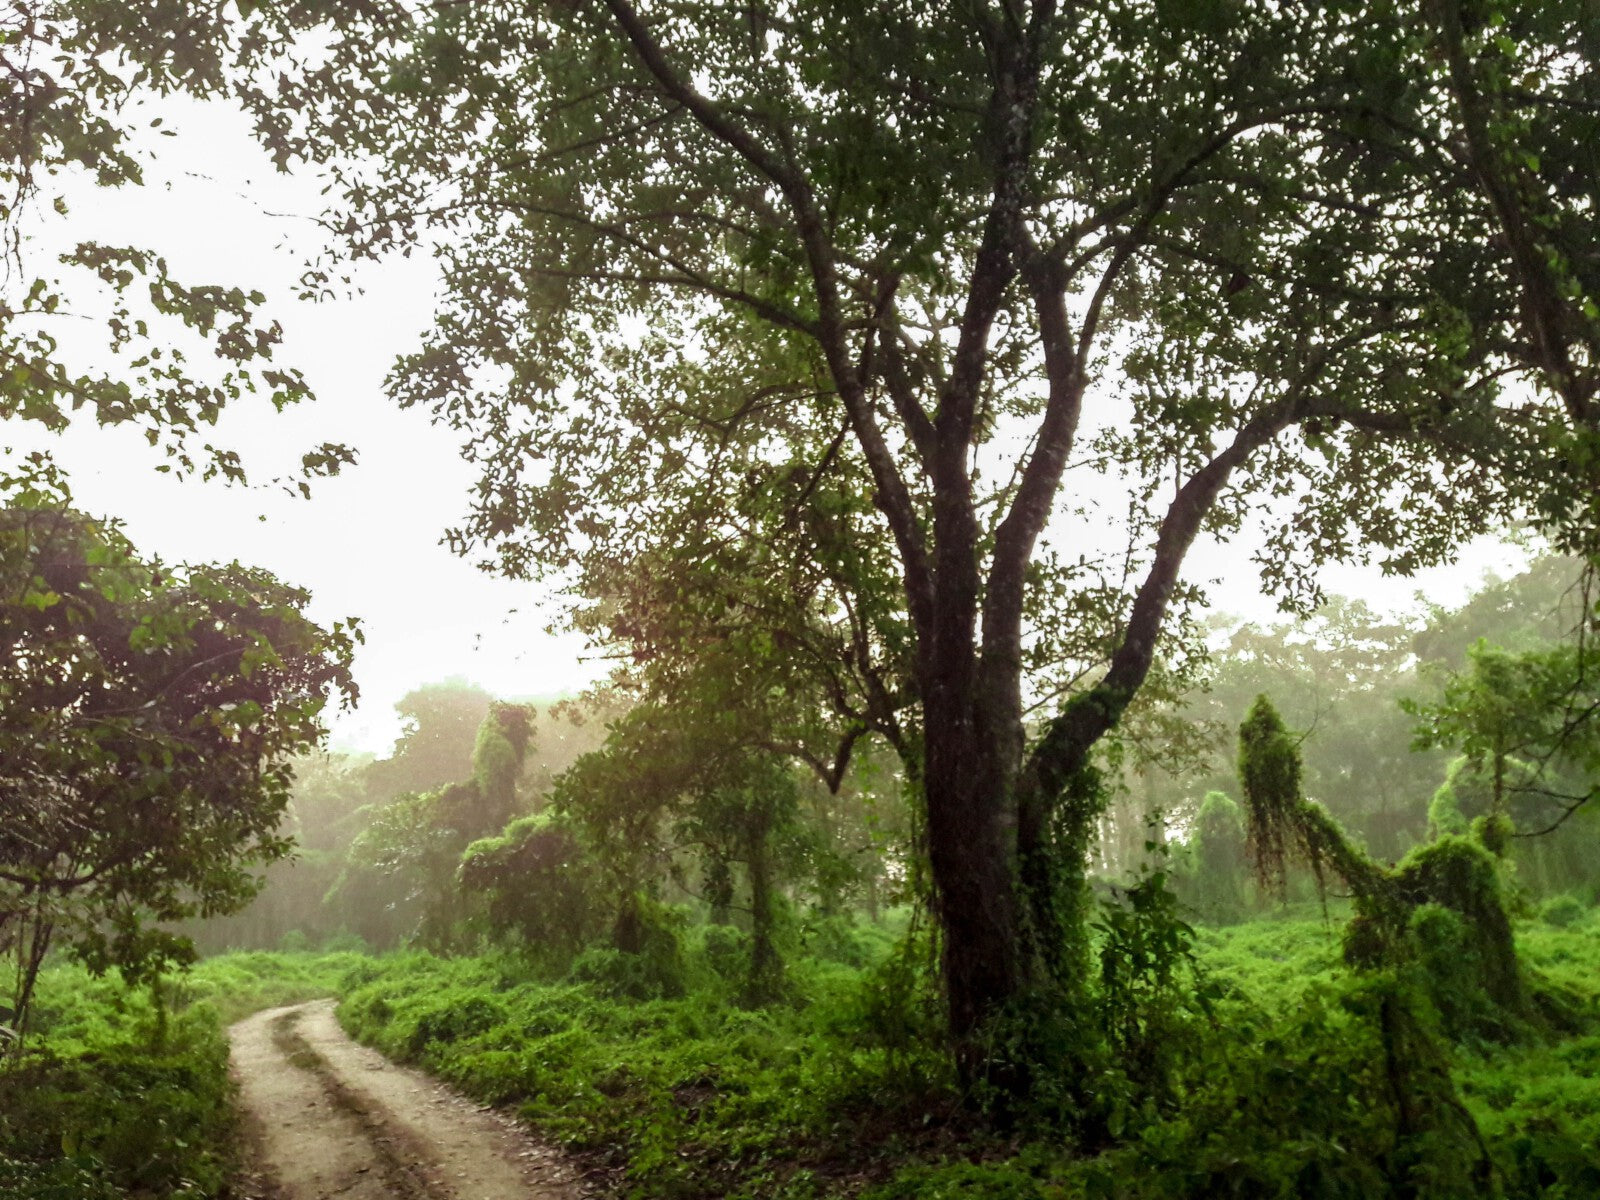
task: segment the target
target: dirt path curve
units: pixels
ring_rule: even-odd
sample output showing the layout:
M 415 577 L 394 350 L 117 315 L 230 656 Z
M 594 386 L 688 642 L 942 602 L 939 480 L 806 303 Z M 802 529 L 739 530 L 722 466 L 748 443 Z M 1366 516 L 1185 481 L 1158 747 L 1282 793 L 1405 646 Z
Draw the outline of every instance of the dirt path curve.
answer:
M 247 1138 L 255 1163 L 241 1186 L 246 1200 L 577 1200 L 584 1194 L 576 1174 L 555 1152 L 535 1142 L 512 1121 L 463 1099 L 420 1073 L 399 1067 L 346 1037 L 333 1016 L 334 1001 L 327 1000 L 257 1013 L 230 1028 L 233 1073 L 239 1084 Z

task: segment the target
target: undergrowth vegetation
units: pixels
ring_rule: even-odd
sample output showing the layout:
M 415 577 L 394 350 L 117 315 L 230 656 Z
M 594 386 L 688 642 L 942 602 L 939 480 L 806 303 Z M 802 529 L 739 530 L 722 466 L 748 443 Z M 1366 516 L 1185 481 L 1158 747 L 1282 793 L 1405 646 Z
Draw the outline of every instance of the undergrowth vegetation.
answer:
M 23 1052 L 0 1071 L 0 1195 L 18 1200 L 114 1200 L 123 1196 L 200 1198 L 224 1195 L 231 1168 L 233 1125 L 225 1025 L 255 1010 L 333 993 L 341 976 L 364 959 L 357 955 L 245 953 L 218 957 L 151 987 L 130 988 L 114 975 L 96 978 L 77 965 L 60 964 L 41 972 Z
M 1483 1142 L 1481 1154 L 1430 1153 L 1428 1140 L 1399 1136 L 1382 1013 L 1400 997 L 1422 1022 L 1437 1022 L 1415 977 L 1394 970 L 1351 973 L 1342 956 L 1348 904 L 1331 899 L 1194 931 L 1192 953 L 1200 1005 L 1161 1093 L 1145 1088 L 1069 1136 L 1057 1113 L 988 1118 L 963 1095 L 942 1044 L 930 962 L 900 913 L 877 925 L 828 918 L 794 930 L 783 1000 L 757 1008 L 743 1004 L 744 932 L 725 926 L 690 927 L 672 959 L 651 969 L 672 985 L 639 987 L 640 969 L 617 973 L 591 954 L 561 973 L 508 952 L 473 956 L 238 953 L 207 960 L 153 992 L 62 965 L 43 973 L 27 1054 L 0 1078 L 0 1194 L 33 1200 L 119 1200 L 123 1197 L 226 1196 L 232 1133 L 223 1025 L 254 1010 L 338 992 L 346 1028 L 398 1060 L 419 1065 L 483 1101 L 508 1107 L 578 1158 L 612 1195 L 644 1197 L 1111 1200 L 1246 1197 L 1482 1196 L 1572 1198 L 1600 1195 L 1600 910 L 1528 916 L 1516 926 L 1518 952 L 1534 995 L 1556 997 L 1569 1023 L 1504 1038 L 1433 1039 L 1449 1049 L 1442 1066 Z M 1106 921 L 1098 949 L 1121 945 L 1127 929 Z
M 399 1059 L 419 1064 L 481 1100 L 508 1106 L 602 1172 L 622 1196 L 814 1197 L 855 1194 L 877 1200 L 947 1197 L 1119 1198 L 1452 1196 L 1587 1197 L 1600 1190 L 1600 1029 L 1457 1045 L 1444 1065 L 1485 1141 L 1481 1154 L 1449 1155 L 1398 1129 L 1383 1015 L 1419 985 L 1402 971 L 1350 974 L 1340 958 L 1344 915 L 1336 904 L 1325 914 L 1316 904 L 1196 934 L 1195 954 L 1209 1013 L 1180 1062 L 1167 1102 L 1125 1108 L 1095 1138 L 1064 1139 L 1059 1124 L 1018 1119 L 1009 1128 L 973 1119 L 941 1049 L 922 964 L 884 931 L 866 926 L 832 940 L 852 951 L 795 956 L 787 1001 L 752 1011 L 735 1004 L 735 985 L 718 971 L 715 943 L 693 942 L 684 955 L 684 994 L 635 1000 L 597 983 L 540 980 L 513 956 L 438 958 L 420 953 L 367 963 L 350 973 L 340 1017 L 352 1033 Z M 1591 1018 L 1600 982 L 1600 918 L 1590 911 L 1565 925 L 1526 921 L 1517 933 L 1525 963 Z M 1419 1002 L 1420 1021 L 1438 1019 Z

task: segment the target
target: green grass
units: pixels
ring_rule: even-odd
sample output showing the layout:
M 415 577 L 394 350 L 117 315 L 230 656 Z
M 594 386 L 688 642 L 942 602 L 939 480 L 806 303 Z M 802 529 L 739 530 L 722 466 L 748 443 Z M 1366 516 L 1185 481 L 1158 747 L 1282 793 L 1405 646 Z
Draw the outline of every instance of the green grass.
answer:
M 1575 1036 L 1504 1047 L 1486 1047 L 1462 1055 L 1456 1074 L 1465 1100 L 1489 1142 L 1500 1150 L 1500 1161 L 1510 1186 L 1526 1194 L 1573 1200 L 1600 1196 L 1600 1023 L 1589 1018 Z M 1593 1014 L 1600 1003 L 1600 910 L 1591 910 L 1580 920 L 1560 927 L 1533 920 L 1522 925 L 1518 935 L 1519 956 L 1568 1007 Z
M 0 1195 L 18 1200 L 106 1200 L 123 1197 L 171 1197 L 192 1200 L 223 1195 L 232 1166 L 233 1122 L 224 1025 L 257 1009 L 335 993 L 341 976 L 364 959 L 355 955 L 234 954 L 202 962 L 186 974 L 163 982 L 161 1007 L 147 988 L 129 989 L 117 977 L 94 978 L 79 966 L 51 965 L 41 974 L 25 1056 L 0 1072 Z
M 36 1200 L 109 1200 L 129 1196 L 215 1197 L 225 1192 L 231 1135 L 223 1026 L 253 1010 L 338 993 L 345 1027 L 397 1059 L 418 1064 L 479 1099 L 507 1106 L 580 1157 L 622 1196 L 899 1200 L 1197 1200 L 1208 1196 L 1372 1198 L 1390 1194 L 1395 1174 L 1373 1014 L 1393 980 L 1352 975 L 1340 962 L 1341 912 L 1308 905 L 1232 926 L 1200 929 L 1196 947 L 1213 1008 L 1185 1060 L 1178 1102 L 1134 1111 L 1109 1143 L 1074 1146 L 1046 1129 L 987 1130 L 960 1105 L 919 977 L 895 952 L 894 932 L 837 922 L 815 933 L 790 966 L 786 1001 L 759 1011 L 738 1007 L 738 945 L 691 930 L 681 998 L 627 1000 L 598 973 L 584 984 L 540 978 L 516 958 L 243 953 L 212 958 L 164 987 L 170 1010 L 164 1024 L 148 994 L 60 965 L 41 984 L 36 1050 L 20 1069 L 0 1075 L 0 1195 Z M 1485 1193 L 1422 1182 L 1418 1196 L 1491 1195 L 1568 1200 L 1600 1193 L 1600 916 L 1590 912 L 1558 924 L 1528 919 L 1518 929 L 1520 954 L 1567 1025 L 1511 1044 L 1462 1046 L 1450 1071 L 1493 1154 L 1496 1176 Z
M 367 955 L 349 952 L 306 952 L 234 952 L 200 961 L 189 973 L 171 982 L 170 991 L 175 1003 L 189 1005 L 206 1002 L 214 1008 L 225 1025 L 256 1011 L 338 994 L 346 977 L 373 960 Z

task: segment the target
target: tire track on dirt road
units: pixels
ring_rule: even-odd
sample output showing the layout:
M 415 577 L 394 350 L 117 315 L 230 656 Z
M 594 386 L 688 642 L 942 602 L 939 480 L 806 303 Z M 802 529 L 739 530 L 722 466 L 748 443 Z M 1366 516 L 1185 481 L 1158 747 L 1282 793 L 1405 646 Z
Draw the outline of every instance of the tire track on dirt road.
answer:
M 352 1042 L 337 1025 L 331 999 L 257 1013 L 229 1028 L 233 1066 L 253 1169 L 243 1184 L 247 1200 L 580 1200 L 584 1193 L 576 1171 L 555 1152 L 538 1144 L 511 1120 L 477 1106 L 417 1072 L 396 1066 L 377 1052 Z

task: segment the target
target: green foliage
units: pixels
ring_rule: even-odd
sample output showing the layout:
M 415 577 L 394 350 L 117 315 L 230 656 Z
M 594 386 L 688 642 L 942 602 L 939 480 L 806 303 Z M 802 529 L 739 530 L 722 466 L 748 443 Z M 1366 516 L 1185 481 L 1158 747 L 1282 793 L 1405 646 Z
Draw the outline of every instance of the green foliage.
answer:
M 484 690 L 462 679 L 451 679 L 412 689 L 394 705 L 401 720 L 401 733 L 389 755 L 367 766 L 363 781 L 370 795 L 369 802 L 381 803 L 403 793 L 423 793 L 472 776 L 474 749 L 495 699 Z
M 236 451 L 213 442 L 211 430 L 226 407 L 255 393 L 279 411 L 309 395 L 301 372 L 275 361 L 283 329 L 263 314 L 264 294 L 228 281 L 185 278 L 149 247 L 84 240 L 72 207 L 117 204 L 112 190 L 133 191 L 144 185 L 154 134 L 145 101 L 176 93 L 213 100 L 232 94 L 239 77 L 273 59 L 317 20 L 318 6 L 251 5 L 200 22 L 182 0 L 156 0 L 133 14 L 122 5 L 50 0 L 0 12 L 0 70 L 9 82 L 0 137 L 0 248 L 10 266 L 0 286 L 0 416 L 62 431 L 80 413 L 105 426 L 127 425 L 163 452 L 160 470 L 243 481 L 244 465 Z M 325 443 L 302 454 L 300 467 L 281 482 L 309 494 L 309 480 L 337 472 L 355 459 L 351 448 Z M 12 491 L 15 480 L 4 479 L 0 492 Z
M 1485 1020 L 1445 1019 L 1446 1031 L 1458 1036 L 1470 1029 L 1505 1036 L 1507 1025 L 1525 1015 L 1526 1008 L 1520 967 L 1497 859 L 1477 838 L 1446 837 L 1414 849 L 1393 873 L 1399 897 L 1411 910 L 1406 922 L 1413 938 L 1419 938 L 1437 1004 L 1447 1009 L 1476 1006 L 1479 993 L 1484 999 Z
M 1154 870 L 1123 891 L 1119 902 L 1103 905 L 1098 925 L 1099 985 L 1092 1002 L 1115 1070 L 1129 1081 L 1128 1098 L 1155 1106 L 1169 1105 L 1176 1097 L 1176 1075 L 1188 1041 L 1196 1035 L 1196 1021 L 1205 1015 L 1207 989 L 1199 979 L 1193 949 L 1194 930 L 1179 917 L 1178 903 L 1163 871 Z M 1127 1117 L 1113 1110 L 1113 1134 L 1122 1132 Z M 1106 1107 L 1108 1095 L 1092 1095 L 1092 1101 Z
M 1412 724 L 1398 708 L 1398 700 L 1418 688 L 1411 642 L 1418 635 L 1411 623 L 1376 612 L 1360 601 L 1330 594 L 1313 614 L 1259 625 L 1216 616 L 1210 622 L 1213 644 L 1204 669 L 1204 686 L 1186 693 L 1181 712 L 1205 747 L 1199 763 L 1171 765 L 1146 777 L 1147 804 L 1179 820 L 1192 819 L 1208 791 L 1235 789 L 1236 722 L 1258 694 L 1269 694 L 1288 727 L 1306 731 L 1300 745 L 1304 791 L 1324 802 L 1339 821 L 1385 858 L 1397 858 L 1424 833 L 1415 803 L 1418 793 L 1433 785 L 1439 755 L 1413 751 Z M 1122 832 L 1124 843 L 1142 842 L 1142 832 L 1132 822 Z
M 1303 788 L 1380 859 L 1394 861 L 1432 832 L 1417 800 L 1447 782 L 1466 820 L 1451 816 L 1451 796 L 1440 790 L 1432 830 L 1465 833 L 1471 818 L 1491 807 L 1492 771 L 1432 743 L 1417 749 L 1417 709 L 1426 717 L 1434 690 L 1451 679 L 1448 671 L 1472 670 L 1467 656 L 1481 638 L 1513 654 L 1551 652 L 1581 626 L 1589 594 L 1582 585 L 1579 562 L 1556 555 L 1542 555 L 1507 580 L 1489 580 L 1457 608 L 1428 608 L 1402 618 L 1379 615 L 1359 601 L 1332 595 L 1311 615 L 1261 626 L 1214 618 L 1213 636 L 1226 632 L 1227 642 L 1211 648 L 1203 688 L 1187 693 L 1182 714 L 1200 743 L 1220 745 L 1257 693 L 1268 693 L 1300 744 Z M 1129 870 L 1144 839 L 1142 812 L 1158 809 L 1191 826 L 1206 791 L 1233 787 L 1234 771 L 1219 751 L 1192 763 L 1165 758 L 1163 767 L 1126 778 L 1136 810 L 1120 803 L 1112 812 L 1116 829 L 1101 850 L 1115 869 Z M 1544 893 L 1591 886 L 1581 844 L 1587 837 L 1581 814 L 1551 836 L 1517 839 L 1512 848 L 1522 885 Z M 1588 789 L 1581 771 L 1558 761 L 1541 770 L 1525 749 L 1507 771 L 1508 789 L 1524 830 L 1541 828 L 1563 811 L 1556 792 L 1579 797 Z M 1512 705 L 1577 718 L 1583 707 L 1554 689 L 1541 698 L 1524 688 Z M 1571 722 L 1576 735 L 1587 722 Z
M 342 977 L 361 961 L 358 957 L 254 954 L 215 958 L 161 982 L 159 998 L 147 987 L 133 988 L 113 979 L 92 977 L 82 966 L 55 965 L 40 976 L 34 1015 L 35 1035 L 26 1054 L 0 1070 L 0 1194 L 20 1200 L 130 1200 L 153 1197 L 193 1200 L 227 1196 L 236 1138 L 223 1024 L 263 1008 L 335 992 Z
M 1446 677 L 1435 702 L 1406 706 L 1418 720 L 1416 736 L 1419 747 L 1447 746 L 1460 751 L 1430 806 L 1430 827 L 1436 831 L 1460 831 L 1467 822 L 1480 823 L 1486 836 L 1480 839 L 1517 863 L 1522 882 L 1547 893 L 1593 884 L 1596 877 L 1587 847 L 1592 837 L 1591 803 L 1600 779 L 1600 693 L 1596 692 L 1585 638 L 1570 636 L 1562 642 L 1545 642 L 1514 653 L 1480 640 L 1469 649 L 1465 668 Z
M 530 706 L 495 703 L 478 731 L 472 758 L 472 779 L 482 800 L 483 812 L 475 817 L 484 825 L 504 825 L 514 814 L 517 802 L 516 789 L 533 736 L 534 713 Z
M 700 944 L 699 951 L 705 962 L 717 978 L 726 982 L 736 981 L 746 971 L 750 953 L 749 934 L 730 925 L 708 924 L 698 930 Z
M 533 983 L 513 959 L 394 958 L 352 974 L 340 1017 L 353 1032 L 390 1053 L 422 1064 L 482 1099 L 513 1105 L 547 1134 L 612 1166 L 619 1189 L 644 1195 L 759 1197 L 1026 1197 L 1039 1200 L 1212 1200 L 1213 1196 L 1310 1197 L 1320 1200 L 1458 1200 L 1466 1195 L 1531 1200 L 1586 1196 L 1593 1190 L 1600 1051 L 1587 1031 L 1565 1041 L 1475 1042 L 1454 1051 L 1426 1032 L 1434 1011 L 1411 971 L 1376 970 L 1351 981 L 1342 968 L 1339 932 L 1319 911 L 1290 911 L 1195 934 L 1192 952 L 1157 881 L 1107 919 L 1102 963 L 1128 980 L 1127 1000 L 1159 981 L 1203 972 L 1210 1006 L 1162 1027 L 1153 994 L 1137 998 L 1136 1039 L 1169 1038 L 1166 1104 L 1127 1104 L 1091 1144 L 1064 1141 L 1059 1131 L 1024 1127 L 1002 1136 L 959 1117 L 951 1070 L 934 1037 L 939 1003 L 925 949 L 909 941 L 862 972 L 795 957 L 792 1000 L 751 1014 L 708 982 L 678 1000 L 619 1001 L 585 985 Z M 1522 931 L 1525 957 L 1591 1015 L 1600 1017 L 1600 940 L 1592 930 L 1535 926 Z M 1442 960 L 1428 968 L 1441 981 L 1462 956 L 1465 921 L 1455 910 L 1428 904 L 1415 909 L 1412 934 Z M 725 929 L 687 942 L 689 975 L 707 981 Z M 1195 993 L 1188 982 L 1167 994 L 1179 1004 Z M 1396 1103 L 1397 1071 L 1411 1107 Z
M 944 1034 L 942 1002 L 928 967 L 932 950 L 913 925 L 895 944 L 866 966 L 853 987 L 844 996 L 835 1027 L 857 1046 L 883 1058 L 885 1080 L 917 1081 L 918 1087 L 930 1087 L 947 1079 L 948 1068 L 936 1050 Z
M 601 883 L 590 893 L 610 911 L 613 947 L 631 955 L 642 952 L 640 914 L 646 913 L 666 882 L 688 887 L 686 865 L 696 864 L 714 920 L 730 920 L 738 882 L 751 932 L 743 997 L 755 1007 L 778 998 L 785 985 L 780 945 L 788 923 L 781 885 L 803 883 L 835 897 L 850 867 L 828 848 L 826 834 L 817 828 L 828 816 L 807 823 L 800 804 L 805 785 L 792 762 L 767 744 L 776 734 L 772 714 L 744 701 L 747 684 L 736 671 L 722 678 L 700 664 L 670 699 L 652 691 L 615 724 L 603 748 L 582 757 L 558 780 L 550 801 L 564 828 L 574 833 Z
M 1330 866 L 1346 877 L 1371 875 L 1371 865 L 1363 854 L 1350 844 L 1322 808 L 1306 801 L 1301 791 L 1301 766 L 1298 748 L 1267 696 L 1257 696 L 1239 730 L 1238 777 L 1245 799 L 1249 847 L 1260 883 L 1282 893 L 1286 885 L 1286 868 L 1293 855 L 1302 856 L 1321 884 L 1325 868 Z
M 333 897 L 348 906 L 374 891 L 396 909 L 401 933 L 435 950 L 453 947 L 469 934 L 470 915 L 463 907 L 459 876 L 464 852 L 478 840 L 501 831 L 519 811 L 518 784 L 532 739 L 532 711 L 526 705 L 492 703 L 475 743 L 472 778 L 420 794 L 404 794 L 370 810 L 364 830 L 352 841 L 341 876 L 334 885 Z
M 546 573 L 574 581 L 600 629 L 639 665 L 664 655 L 663 679 L 711 660 L 748 669 L 745 705 L 776 697 L 835 718 L 834 754 L 815 753 L 816 720 L 783 720 L 777 741 L 827 768 L 867 729 L 892 742 L 918 777 L 958 1038 L 1014 1000 L 1058 939 L 1041 854 L 1009 835 L 1042 836 L 1063 789 L 1146 686 L 1195 592 L 1177 582 L 1201 532 L 1236 534 L 1260 503 L 1282 510 L 1259 554 L 1268 586 L 1302 609 L 1317 599 L 1316 564 L 1366 554 L 1400 575 L 1450 558 L 1462 540 L 1540 502 L 1549 517 L 1593 506 L 1592 472 L 1569 469 L 1593 433 L 1592 190 L 1571 136 L 1593 128 L 1584 6 L 1513 4 L 1505 38 L 1462 32 L 1455 6 L 1245 5 L 847 5 L 811 0 L 776 10 L 731 3 L 677 9 L 466 3 L 341 13 L 319 69 L 240 89 L 275 153 L 327 161 L 343 253 L 361 259 L 438 232 L 443 295 L 435 328 L 390 376 L 395 395 L 457 431 L 479 478 L 455 546 L 514 576 Z M 1093 388 L 1114 389 L 1130 418 L 1080 435 Z M 1061 940 L 1082 943 L 1086 913 L 1067 897 Z M 1053 553 L 1042 535 L 1054 515 L 1077 554 Z M 1021 696 L 1060 701 L 1029 728 Z M 1083 851 L 1085 820 L 1054 851 Z
M 549 811 L 512 821 L 499 836 L 476 840 L 463 851 L 459 872 L 461 888 L 482 899 L 485 924 L 493 936 L 511 939 L 529 953 L 549 952 L 569 956 L 598 935 L 602 926 L 599 873 L 565 819 Z
M 1265 697 L 1260 697 L 1241 728 L 1240 778 L 1251 810 L 1251 847 L 1262 875 L 1282 881 L 1285 862 L 1292 856 L 1310 866 L 1322 887 L 1330 870 L 1347 885 L 1355 900 L 1356 915 L 1345 930 L 1345 959 L 1369 970 L 1396 971 L 1403 980 L 1419 974 L 1418 989 L 1431 1000 L 1446 1037 L 1510 1038 L 1526 1030 L 1530 1015 L 1499 865 L 1506 833 L 1504 818 L 1491 813 L 1474 823 L 1471 836 L 1446 835 L 1416 847 L 1395 867 L 1382 867 L 1352 842 L 1326 811 L 1299 794 L 1297 751 Z M 1418 1031 L 1401 1039 L 1429 1058 L 1428 1026 L 1407 1008 L 1414 989 L 1405 988 L 1384 1008 L 1386 1037 L 1401 1026 Z
M 1466 835 L 1470 827 L 1469 817 L 1463 808 L 1458 786 L 1460 776 L 1470 769 L 1466 759 L 1460 757 L 1451 763 L 1445 780 L 1435 791 L 1428 805 L 1428 829 L 1430 837 Z
M 623 908 L 613 933 L 613 945 L 589 947 L 574 960 L 569 973 L 574 981 L 592 984 L 600 994 L 619 999 L 628 998 L 637 1000 L 681 997 L 685 989 L 685 968 L 682 956 L 681 934 L 684 924 L 683 914 L 641 897 L 635 897 Z
M 1569 893 L 1552 897 L 1539 907 L 1539 918 L 1547 924 L 1559 928 L 1569 927 L 1587 918 L 1592 910 L 1580 898 Z
M 175 1008 L 209 1006 L 226 1025 L 257 1011 L 336 994 L 349 976 L 371 961 L 365 954 L 346 950 L 322 950 L 297 953 L 253 951 L 227 954 L 203 959 L 189 970 L 162 982 L 169 1003 Z
M 1429 666 L 1456 671 L 1482 642 L 1514 654 L 1545 649 L 1565 639 L 1584 622 L 1583 561 L 1557 554 L 1544 554 L 1535 558 L 1526 569 L 1506 578 L 1489 578 L 1462 604 L 1454 609 L 1432 608 L 1426 627 L 1416 634 L 1412 647 Z
M 281 858 L 290 848 L 279 827 L 289 795 L 291 760 L 315 747 L 324 735 L 323 712 L 336 694 L 346 703 L 356 693 L 348 669 L 357 633 L 341 623 L 325 631 L 304 616 L 310 595 L 237 563 L 218 567 L 175 567 L 142 560 L 114 524 L 94 521 L 39 490 L 0 512 L 0 759 L 0 952 L 16 962 L 11 1008 L 25 1015 L 34 975 L 52 941 L 60 940 L 100 972 L 114 966 L 131 979 L 193 956 L 189 940 L 157 923 L 240 909 L 258 889 L 251 867 Z
M 1431 902 L 1420 905 L 1410 914 L 1407 932 L 1425 989 L 1445 1031 L 1458 1037 L 1469 1031 L 1479 1032 L 1504 1028 L 1504 1013 L 1493 1004 L 1483 981 L 1488 971 L 1482 941 L 1457 909 Z
M 404 1060 L 418 1062 L 480 1099 L 509 1105 L 570 1148 L 603 1154 L 615 1167 L 622 1190 L 654 1195 L 708 1194 L 750 1197 L 808 1193 L 799 1181 L 814 1169 L 820 1180 L 843 1152 L 889 1165 L 903 1152 L 898 1130 L 926 1121 L 943 1125 L 952 1115 L 947 1065 L 925 1022 L 889 1053 L 884 1038 L 864 1031 L 857 1020 L 881 976 L 807 959 L 794 962 L 789 1000 L 757 1011 L 740 1008 L 692 943 L 686 951 L 688 975 L 708 983 L 678 999 L 620 1000 L 598 985 L 534 983 L 514 958 L 443 960 L 420 955 L 384 960 L 347 993 L 339 1017 L 355 1035 Z
M 127 1192 L 179 1197 L 212 1196 L 221 1190 L 227 1167 L 225 1142 L 231 1132 L 226 1046 L 213 1012 L 200 1010 L 166 1022 L 162 1044 L 152 1041 L 153 1013 L 141 1014 L 146 1027 L 131 1031 L 99 1029 L 85 1035 L 85 1049 L 75 1055 L 44 1052 L 0 1075 L 0 1184 L 9 1195 L 27 1198 L 51 1196 L 50 1186 L 90 1183 L 84 1195 L 120 1196 Z

